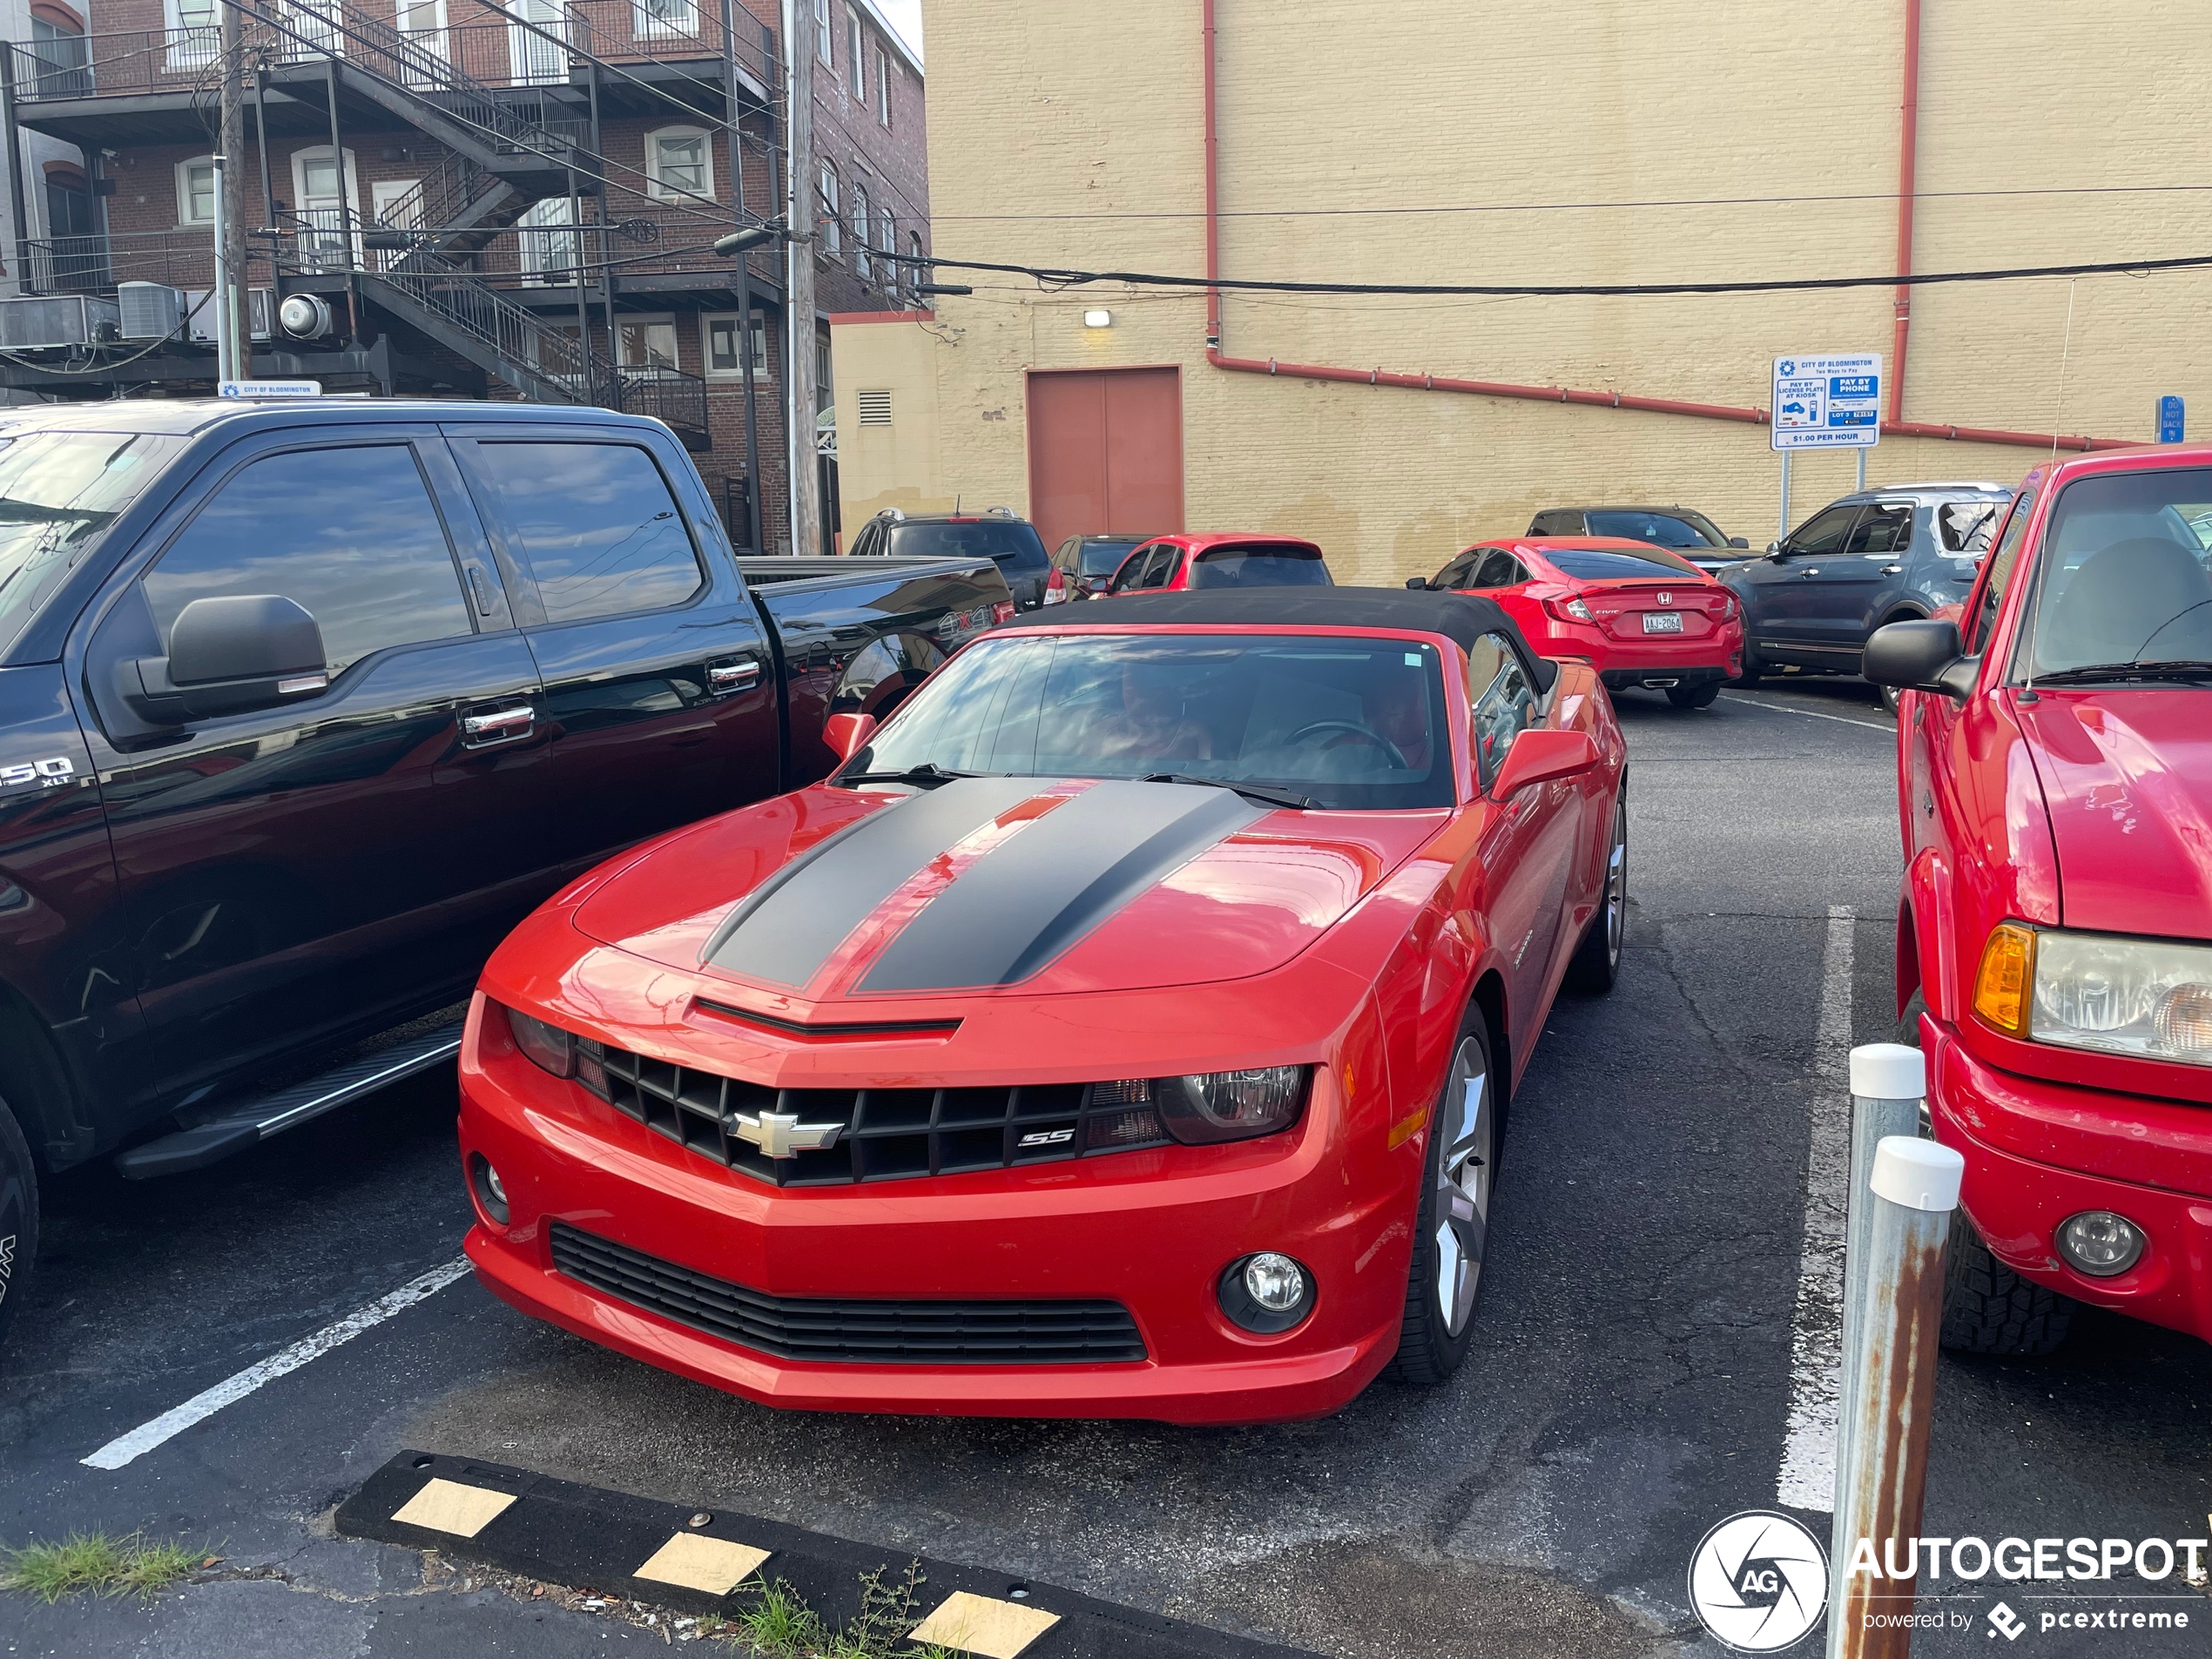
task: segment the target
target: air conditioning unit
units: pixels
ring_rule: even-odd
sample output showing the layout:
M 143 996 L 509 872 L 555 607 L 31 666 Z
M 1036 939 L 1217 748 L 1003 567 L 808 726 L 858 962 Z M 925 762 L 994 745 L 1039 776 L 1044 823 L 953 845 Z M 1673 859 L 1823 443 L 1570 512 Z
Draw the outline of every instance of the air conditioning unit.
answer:
M 186 338 L 194 341 L 212 345 L 215 339 L 215 314 L 211 303 L 212 290 L 188 289 L 183 291 L 184 311 L 188 321 Z M 274 320 L 277 300 L 272 288 L 249 288 L 249 333 L 253 341 L 268 341 L 275 338 Z
M 165 340 L 177 333 L 182 322 L 184 297 L 179 290 L 166 285 L 145 281 L 119 282 L 117 295 L 122 338 L 128 341 L 148 341 Z
M 89 296 L 21 297 L 0 300 L 0 349 L 32 350 L 87 346 L 115 336 L 120 320 L 116 302 Z

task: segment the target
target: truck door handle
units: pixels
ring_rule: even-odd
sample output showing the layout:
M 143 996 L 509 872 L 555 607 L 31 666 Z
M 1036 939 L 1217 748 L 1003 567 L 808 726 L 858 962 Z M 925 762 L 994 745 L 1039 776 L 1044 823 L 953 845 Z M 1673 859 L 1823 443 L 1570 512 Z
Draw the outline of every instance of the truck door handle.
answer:
M 710 695 L 723 696 L 749 688 L 759 681 L 761 671 L 760 664 L 755 660 L 745 659 L 730 663 L 709 664 L 706 671 Z
M 1892 563 L 1882 567 L 1881 574 L 1886 576 L 1892 576 L 1901 573 L 1904 567 L 1900 564 Z
M 1818 567 L 1810 567 L 1804 570 L 1800 574 L 1800 580 L 1818 575 Z
M 462 723 L 464 743 L 471 746 L 479 746 L 528 734 L 535 725 L 535 710 L 530 705 L 522 705 L 507 708 L 464 717 Z

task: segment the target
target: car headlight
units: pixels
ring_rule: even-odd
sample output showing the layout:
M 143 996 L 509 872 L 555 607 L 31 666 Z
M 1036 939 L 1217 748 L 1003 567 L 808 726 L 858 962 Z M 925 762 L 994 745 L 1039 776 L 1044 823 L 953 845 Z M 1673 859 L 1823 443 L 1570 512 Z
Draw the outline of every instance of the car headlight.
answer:
M 2007 922 L 1994 930 L 1984 955 L 1974 1001 L 1976 1013 L 2000 1030 L 2054 1045 L 2212 1067 L 2212 947 L 2028 927 Z
M 1185 1143 L 1213 1143 L 1263 1136 L 1285 1129 L 1297 1120 L 1305 1103 L 1309 1068 L 1291 1065 L 1188 1076 L 1158 1080 L 1154 1086 L 1154 1103 L 1170 1135 Z
M 570 1032 L 510 1008 L 503 1010 L 517 1049 L 540 1068 L 556 1077 L 567 1078 L 576 1074 L 576 1040 Z

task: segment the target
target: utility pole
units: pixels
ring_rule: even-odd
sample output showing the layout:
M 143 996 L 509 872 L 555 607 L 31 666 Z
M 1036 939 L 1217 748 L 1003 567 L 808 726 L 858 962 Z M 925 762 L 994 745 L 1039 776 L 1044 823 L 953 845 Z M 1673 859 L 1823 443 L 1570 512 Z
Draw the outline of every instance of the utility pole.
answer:
M 817 52 L 813 0 L 782 0 L 786 64 L 785 83 L 787 149 L 786 221 L 789 227 L 786 280 L 786 418 L 792 552 L 813 556 L 823 551 L 819 474 L 815 446 L 816 419 L 814 251 L 819 233 L 813 202 L 813 78 Z
M 752 343 L 752 300 L 745 250 L 736 253 L 736 290 L 740 307 L 737 336 L 742 381 L 747 463 L 747 540 L 753 553 L 763 553 L 760 506 L 760 463 Z M 725 115 L 728 131 L 728 156 L 734 227 L 740 231 L 745 228 L 745 197 L 738 65 L 734 34 L 733 0 L 720 0 L 725 55 Z
M 244 138 L 244 57 L 240 0 L 219 0 L 218 10 L 220 69 L 219 160 L 216 169 L 219 237 L 216 302 L 224 325 L 218 336 L 228 342 L 228 360 L 220 369 L 225 379 L 251 379 L 253 356 L 250 322 L 246 304 L 248 222 L 243 204 Z

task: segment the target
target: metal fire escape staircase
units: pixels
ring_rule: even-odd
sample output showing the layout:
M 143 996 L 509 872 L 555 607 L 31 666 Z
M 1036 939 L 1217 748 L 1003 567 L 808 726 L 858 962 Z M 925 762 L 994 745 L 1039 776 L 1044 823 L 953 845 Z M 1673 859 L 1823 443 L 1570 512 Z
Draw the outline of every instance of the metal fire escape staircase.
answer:
M 408 193 L 385 206 L 379 231 L 407 236 L 405 246 L 364 253 L 357 225 L 323 227 L 323 241 L 354 274 L 366 298 L 533 401 L 677 413 L 680 430 L 690 400 L 666 397 L 670 379 L 696 380 L 672 369 L 623 368 L 571 327 L 556 327 L 470 268 L 467 261 L 536 203 L 568 192 L 571 167 L 580 178 L 598 179 L 605 168 L 586 146 L 589 124 L 566 101 L 566 57 L 558 85 L 495 89 L 451 64 L 435 36 L 408 33 L 330 0 L 288 0 L 283 13 L 288 44 L 328 54 L 347 86 L 439 142 L 448 153 Z M 705 441 L 703 398 L 697 430 L 683 432 L 687 441 Z M 570 246 L 580 253 L 585 233 L 579 226 Z

